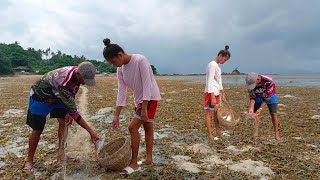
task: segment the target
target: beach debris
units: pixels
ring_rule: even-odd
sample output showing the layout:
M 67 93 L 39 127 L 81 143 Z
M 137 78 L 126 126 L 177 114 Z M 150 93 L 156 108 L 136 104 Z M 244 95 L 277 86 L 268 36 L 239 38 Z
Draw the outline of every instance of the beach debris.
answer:
M 114 110 L 113 109 L 112 107 L 105 107 L 107 108 L 103 108 L 97 111 L 98 116 L 99 115 L 103 115 L 109 113 L 110 113 Z
M 300 137 L 293 137 L 293 139 L 299 140 L 303 139 Z
M 168 93 L 173 94 L 177 92 L 175 91 L 172 91 Z
M 268 167 L 264 166 L 264 163 L 260 161 L 253 161 L 250 159 L 246 160 L 241 160 L 240 163 L 231 165 L 228 166 L 228 168 L 234 171 L 241 172 L 242 172 L 248 175 L 257 176 L 264 178 L 266 178 L 269 176 L 273 176 L 274 174 L 272 170 Z
M 166 102 L 171 102 L 173 100 L 171 99 L 166 99 Z
M 190 90 L 189 89 L 183 89 L 182 92 L 186 92 Z
M 297 98 L 295 96 L 291 95 L 287 94 L 289 95 L 285 95 L 284 98 Z
M 246 119 L 250 119 L 251 118 L 255 119 L 256 115 L 257 114 L 253 113 L 244 112 L 245 118 Z
M 105 133 L 101 133 L 99 139 L 100 140 L 97 140 L 95 144 L 96 148 L 96 154 L 98 157 L 98 155 L 100 151 L 103 147 L 105 140 Z M 107 155 L 107 153 L 104 154 Z
M 311 117 L 311 119 L 316 120 L 320 119 L 320 115 L 315 115 Z
M 318 146 L 312 144 L 308 144 L 306 145 L 313 148 L 317 148 Z
M 189 162 L 187 161 L 191 159 L 192 158 L 188 156 L 176 155 L 178 156 L 173 156 L 174 162 L 176 166 L 179 170 L 183 170 L 193 173 L 198 173 L 202 171 L 199 169 L 200 165 L 195 163 Z
M 223 116 L 223 119 L 227 121 L 231 121 L 232 120 L 232 116 L 230 115 L 226 115 L 228 116 Z
M 4 117 L 10 118 L 13 117 L 22 117 L 24 114 L 24 110 L 16 109 L 10 109 L 6 111 L 5 111 L 3 115 L 1 116 Z
M 226 151 L 231 153 L 238 154 L 249 151 L 251 149 L 257 149 L 251 146 L 247 146 L 242 149 L 239 149 L 235 146 L 231 145 L 227 147 L 226 150 Z
M 195 144 L 187 148 L 188 150 L 192 150 L 194 153 L 207 154 L 212 154 L 213 152 L 209 146 L 205 145 L 200 143 L 201 144 Z
M 232 161 L 230 160 L 223 161 L 219 156 L 215 155 L 212 155 L 200 161 L 205 163 L 201 165 L 204 166 L 208 168 L 208 166 L 212 166 L 227 165 L 232 164 Z
M 278 107 L 286 107 L 286 105 L 282 104 L 278 104 Z

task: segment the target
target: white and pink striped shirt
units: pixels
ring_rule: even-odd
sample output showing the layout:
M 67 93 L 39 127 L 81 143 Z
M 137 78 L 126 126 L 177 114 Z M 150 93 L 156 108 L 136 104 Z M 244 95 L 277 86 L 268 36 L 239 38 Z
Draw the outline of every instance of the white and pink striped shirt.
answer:
M 223 90 L 221 74 L 221 68 L 220 68 L 218 63 L 214 61 L 211 61 L 208 65 L 206 71 L 206 82 L 205 91 L 203 92 L 212 93 L 216 96 L 217 96 L 220 94 L 220 90 Z
M 118 88 L 117 102 L 117 106 L 125 106 L 126 104 L 127 91 L 128 87 L 133 90 L 134 100 L 135 105 L 137 105 L 145 100 L 161 100 L 160 92 L 152 71 L 151 67 L 147 59 L 143 55 L 137 54 L 132 54 L 129 63 L 117 68 Z

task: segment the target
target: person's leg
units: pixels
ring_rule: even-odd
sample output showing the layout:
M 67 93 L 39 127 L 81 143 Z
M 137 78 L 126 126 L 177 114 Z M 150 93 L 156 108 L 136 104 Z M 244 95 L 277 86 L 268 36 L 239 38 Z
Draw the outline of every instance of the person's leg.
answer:
M 153 122 L 144 122 L 143 124 L 145 132 L 146 151 L 146 158 L 144 162 L 143 163 L 144 165 L 148 165 L 153 163 L 153 149 L 154 137 L 154 133 Z
M 140 167 L 139 166 L 137 163 L 138 153 L 140 141 L 140 136 L 139 131 L 138 131 L 141 126 L 143 123 L 144 122 L 136 118 L 133 118 L 133 119 L 130 124 L 128 128 L 131 136 L 132 155 L 132 157 L 131 161 L 129 165 L 132 169 L 136 170 Z
M 216 136 L 219 137 L 222 135 L 221 131 L 220 130 L 218 118 L 218 111 L 214 111 L 214 121 L 216 132 Z
M 32 131 L 29 137 L 29 141 L 28 145 L 29 145 L 28 151 L 28 155 L 27 159 L 25 163 L 24 169 L 30 171 L 33 169 L 33 162 L 34 156 L 38 143 L 40 139 L 40 134 L 41 136 L 42 131 L 40 131 L 32 130 Z
M 70 157 L 72 156 L 65 155 L 65 145 L 68 135 L 68 127 L 66 124 L 65 120 L 66 112 L 67 114 L 65 107 L 64 109 L 64 104 L 60 101 L 59 101 L 55 103 L 54 107 L 50 113 L 50 118 L 55 118 L 57 119 L 59 124 L 58 129 L 58 138 L 59 142 L 58 147 L 57 159 L 58 161 L 62 161 L 66 160 L 68 162 L 74 162 L 79 161 L 79 159 L 75 157 Z
M 277 105 L 276 103 L 274 104 L 268 104 L 268 106 L 269 112 L 271 116 L 274 129 L 275 138 L 279 144 L 280 142 L 281 144 L 281 140 L 279 132 L 279 124 L 277 114 Z
M 58 150 L 57 159 L 60 161 L 64 160 L 65 152 L 65 142 L 67 138 L 68 134 L 68 128 L 63 118 L 57 118 L 58 122 L 59 122 L 58 133 L 59 144 L 58 145 Z
M 278 120 L 277 115 L 276 113 L 270 113 L 272 118 L 272 121 L 274 128 L 275 139 L 276 139 L 278 143 L 281 143 L 281 140 L 279 132 Z
M 33 114 L 31 112 L 29 108 L 28 110 L 26 124 L 28 124 L 32 129 L 32 131 L 30 135 L 29 134 L 28 149 L 28 155 L 25 163 L 24 170 L 28 171 L 32 171 L 33 169 L 33 161 L 36 149 L 40 139 L 40 137 L 44 128 L 46 121 L 46 116 L 44 116 Z
M 208 135 L 209 141 L 211 141 L 215 138 L 214 137 L 212 133 L 211 120 L 212 110 L 207 109 L 206 112 L 206 124 Z
M 260 122 L 260 118 L 259 116 L 255 116 L 255 126 L 254 137 L 256 140 L 259 136 L 259 130 Z M 262 103 L 260 102 L 255 102 L 254 109 L 254 113 L 256 113 L 256 111 L 260 108 Z

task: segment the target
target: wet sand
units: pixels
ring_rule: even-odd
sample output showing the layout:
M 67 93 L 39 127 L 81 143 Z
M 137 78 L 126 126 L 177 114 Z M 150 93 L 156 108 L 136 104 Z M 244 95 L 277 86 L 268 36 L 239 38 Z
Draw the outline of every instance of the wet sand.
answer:
M 245 86 L 235 86 L 225 85 L 226 96 L 234 111 L 240 114 L 241 119 L 236 127 L 223 129 L 226 135 L 218 141 L 208 142 L 204 120 L 203 99 L 203 84 L 178 81 L 158 80 L 163 99 L 159 104 L 155 126 L 155 136 L 154 157 L 155 165 L 143 168 L 143 171 L 127 176 L 121 175 L 117 172 L 107 171 L 99 165 L 95 159 L 94 145 L 90 143 L 89 135 L 77 138 L 68 138 L 67 152 L 77 155 L 82 160 L 76 164 L 67 164 L 66 179 L 115 179 L 128 177 L 132 179 L 256 179 L 264 178 L 271 179 L 320 179 L 320 157 L 320 101 L 317 97 L 320 92 L 318 88 L 284 87 L 277 87 L 277 93 L 279 97 L 278 116 L 280 123 L 280 133 L 283 142 L 278 146 L 274 139 L 273 128 L 270 116 L 265 108 L 261 120 L 260 137 L 257 141 L 253 139 L 253 119 L 245 119 L 244 113 L 248 107 L 248 97 Z M 19 179 L 24 178 L 47 179 L 63 179 L 63 164 L 57 163 L 56 159 L 57 139 L 57 129 L 58 123 L 53 119 L 47 119 L 47 123 L 35 156 L 35 175 L 28 175 L 23 172 L 23 163 L 26 155 L 28 137 L 30 129 L 25 125 L 28 95 L 30 86 L 38 76 L 21 76 L 12 78 L 0 78 L 0 92 L 3 96 L 0 100 L 0 131 L 1 135 L 0 144 L 0 179 Z M 97 87 L 87 87 L 88 104 L 84 107 L 80 99 L 77 106 L 86 112 L 87 120 L 99 133 L 106 132 L 106 139 L 110 140 L 116 137 L 111 131 L 112 114 L 115 106 L 117 82 L 114 77 L 97 77 Z M 132 93 L 128 93 L 127 106 L 122 113 L 121 130 L 122 135 L 128 135 L 127 127 L 132 117 L 134 108 L 133 103 Z M 75 122 L 70 129 L 69 134 L 79 134 L 82 130 Z M 141 131 L 142 137 L 141 141 L 140 156 L 142 160 L 145 155 L 143 131 Z M 77 96 L 78 99 L 83 98 L 81 89 Z

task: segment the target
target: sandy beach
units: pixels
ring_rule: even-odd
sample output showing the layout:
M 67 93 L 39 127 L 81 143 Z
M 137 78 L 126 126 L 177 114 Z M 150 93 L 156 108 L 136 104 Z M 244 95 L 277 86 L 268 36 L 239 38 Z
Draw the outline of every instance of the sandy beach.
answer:
M 40 76 L 19 76 L 17 77 L 0 77 L 0 91 L 1 95 L 0 104 L 0 179 L 24 179 L 28 178 L 43 179 L 121 179 L 125 178 L 136 179 L 320 179 L 320 113 L 319 88 L 288 87 L 278 86 L 277 93 L 279 98 L 278 113 L 282 143 L 278 145 L 274 139 L 273 129 L 271 118 L 266 109 L 263 111 L 260 128 L 260 136 L 258 140 L 253 139 L 253 120 L 245 118 L 244 114 L 248 107 L 248 96 L 245 85 L 229 85 L 224 86 L 227 100 L 235 112 L 240 115 L 240 122 L 233 128 L 223 128 L 224 135 L 219 141 L 208 142 L 205 124 L 205 113 L 203 109 L 203 94 L 204 84 L 170 80 L 157 80 L 163 98 L 159 103 L 155 125 L 154 165 L 146 167 L 141 171 L 128 176 L 122 175 L 116 172 L 106 170 L 96 161 L 94 147 L 91 143 L 89 135 L 75 123 L 70 128 L 66 151 L 77 156 L 82 160 L 78 163 L 66 165 L 56 162 L 58 122 L 54 119 L 48 119 L 35 156 L 35 171 L 33 175 L 28 175 L 22 170 L 27 151 L 27 145 L 30 128 L 25 124 L 27 111 L 27 103 L 30 86 Z M 99 76 L 95 87 L 82 87 L 77 96 L 79 112 L 99 133 L 105 133 L 108 141 L 116 137 L 111 131 L 111 124 L 116 101 L 117 85 L 116 78 Z M 133 100 L 132 93 L 128 93 L 127 106 L 122 113 L 120 126 L 122 135 L 128 135 L 127 127 L 133 115 Z M 145 157 L 144 132 L 141 130 L 141 136 L 140 159 Z

